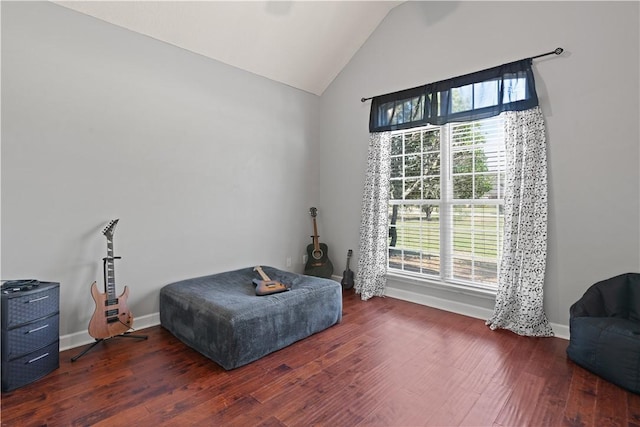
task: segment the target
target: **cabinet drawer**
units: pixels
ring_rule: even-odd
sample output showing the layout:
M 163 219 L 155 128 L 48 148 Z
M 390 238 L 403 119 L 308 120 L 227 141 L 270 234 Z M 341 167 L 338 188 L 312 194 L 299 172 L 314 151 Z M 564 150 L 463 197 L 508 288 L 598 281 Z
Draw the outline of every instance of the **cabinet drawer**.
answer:
M 9 362 L 2 363 L 1 371 L 1 387 L 2 391 L 10 391 L 30 383 L 46 375 L 59 367 L 59 340 L 48 346 L 22 357 Z
M 39 292 L 28 292 L 27 294 L 14 298 L 8 299 L 6 308 L 7 312 L 3 314 L 7 322 L 2 326 L 7 329 L 26 323 L 38 318 L 46 317 L 58 312 L 59 308 L 59 287 L 56 286 Z
M 3 362 L 25 355 L 59 340 L 59 315 L 57 314 L 8 331 L 2 331 L 2 358 Z

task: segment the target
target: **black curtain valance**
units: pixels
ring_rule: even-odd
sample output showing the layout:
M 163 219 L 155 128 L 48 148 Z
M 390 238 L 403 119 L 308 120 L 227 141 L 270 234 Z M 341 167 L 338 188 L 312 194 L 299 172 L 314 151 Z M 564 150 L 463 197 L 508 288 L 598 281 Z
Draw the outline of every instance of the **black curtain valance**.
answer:
M 532 59 L 528 58 L 488 69 L 441 81 L 372 98 L 369 128 L 371 132 L 378 132 L 403 129 L 430 124 L 441 125 L 451 122 L 472 121 L 495 116 L 505 111 L 517 111 L 530 109 L 538 105 L 538 101 L 532 69 Z

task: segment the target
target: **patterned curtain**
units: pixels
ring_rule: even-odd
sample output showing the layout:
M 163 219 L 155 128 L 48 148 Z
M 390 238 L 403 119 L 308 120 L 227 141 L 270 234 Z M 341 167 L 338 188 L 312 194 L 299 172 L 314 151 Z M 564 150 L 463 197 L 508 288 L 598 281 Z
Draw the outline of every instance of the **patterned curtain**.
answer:
M 370 133 L 370 140 L 366 178 L 363 195 L 361 218 L 358 268 L 354 288 L 356 293 L 360 294 L 363 301 L 375 296 L 383 296 L 386 284 L 387 259 L 388 255 L 387 243 L 389 230 L 388 219 L 388 208 L 390 181 L 390 132 Z
M 520 335 L 531 336 L 554 336 L 543 309 L 543 289 L 546 259 L 547 221 L 547 170 L 545 128 L 542 112 L 538 106 L 529 110 L 506 112 L 505 129 L 507 170 L 505 187 L 504 226 L 504 248 L 500 266 L 498 289 L 493 317 L 486 322 L 493 329 L 507 329 Z

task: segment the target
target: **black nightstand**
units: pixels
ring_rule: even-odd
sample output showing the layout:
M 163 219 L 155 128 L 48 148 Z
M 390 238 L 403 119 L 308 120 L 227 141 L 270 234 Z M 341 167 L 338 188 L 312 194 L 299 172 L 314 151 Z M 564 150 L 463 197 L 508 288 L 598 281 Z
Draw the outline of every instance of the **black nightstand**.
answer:
M 59 283 L 53 282 L 36 282 L 35 285 L 1 288 L 1 361 L 1 388 L 3 392 L 10 391 L 33 382 L 41 378 L 59 367 Z

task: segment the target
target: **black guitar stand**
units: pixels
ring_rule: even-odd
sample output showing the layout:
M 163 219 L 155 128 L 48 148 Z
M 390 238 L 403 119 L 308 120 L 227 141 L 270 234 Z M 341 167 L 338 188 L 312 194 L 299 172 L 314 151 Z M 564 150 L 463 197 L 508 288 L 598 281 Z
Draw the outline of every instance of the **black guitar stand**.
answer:
M 75 356 L 71 358 L 71 362 L 74 362 L 84 355 L 101 342 L 105 342 L 113 338 L 127 338 L 140 339 L 144 340 L 148 339 L 148 335 L 134 335 L 127 331 L 126 333 L 107 338 L 96 339 L 96 340 L 81 352 Z
M 125 333 L 106 338 L 95 339 L 95 341 L 77 355 L 71 358 L 71 362 L 74 362 L 84 355 L 101 342 L 105 342 L 110 339 L 119 337 L 124 338 L 131 338 L 136 339 L 147 340 L 149 336 L 145 335 L 135 335 L 130 332 L 125 332 Z M 107 282 L 107 261 L 110 260 L 120 259 L 122 257 L 107 257 L 103 259 L 103 272 L 105 283 Z

